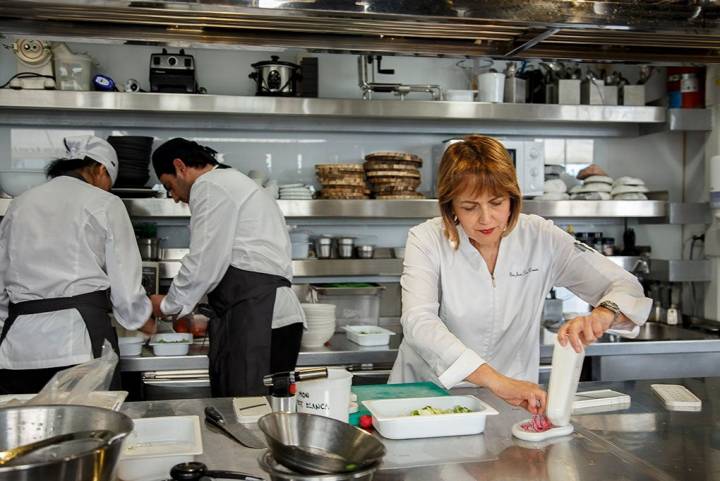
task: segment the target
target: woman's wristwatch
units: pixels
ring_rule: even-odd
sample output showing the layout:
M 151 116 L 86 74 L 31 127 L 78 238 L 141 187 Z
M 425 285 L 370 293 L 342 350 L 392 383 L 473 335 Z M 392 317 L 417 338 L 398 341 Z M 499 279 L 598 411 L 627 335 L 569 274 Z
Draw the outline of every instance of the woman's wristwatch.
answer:
M 613 326 L 617 320 L 622 314 L 621 310 L 617 304 L 608 300 L 602 302 L 596 307 L 602 307 L 612 312 L 613 314 L 613 319 L 610 326 Z

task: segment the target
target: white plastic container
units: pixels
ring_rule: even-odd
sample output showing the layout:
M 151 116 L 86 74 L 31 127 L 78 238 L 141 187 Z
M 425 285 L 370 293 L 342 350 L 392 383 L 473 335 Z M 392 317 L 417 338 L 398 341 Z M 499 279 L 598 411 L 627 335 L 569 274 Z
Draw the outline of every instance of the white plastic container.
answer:
M 471 90 L 454 90 L 450 89 L 445 92 L 445 99 L 448 101 L 455 101 L 472 102 L 474 99 L 475 91 Z
M 487 72 L 477 75 L 477 81 L 478 89 L 476 98 L 478 102 L 485 102 L 502 103 L 504 98 L 505 73 Z
M 484 430 L 487 416 L 499 414 L 496 410 L 481 400 L 473 396 L 448 396 L 417 398 L 374 400 L 363 402 L 372 415 L 374 428 L 383 436 L 390 439 L 406 439 L 481 434 Z M 411 412 L 416 409 L 420 409 L 426 406 L 442 409 L 451 409 L 459 405 L 469 409 L 473 412 L 466 413 L 412 416 Z
M 142 481 L 168 478 L 170 470 L 175 464 L 193 461 L 196 456 L 203 453 L 203 448 L 199 418 L 198 416 L 171 416 L 165 417 L 134 419 L 134 429 L 125 441 L 118 465 L 117 474 L 120 481 Z
M 344 326 L 348 340 L 353 342 L 362 346 L 368 346 L 385 345 L 389 344 L 390 336 L 395 335 L 395 333 L 387 329 L 381 327 L 370 325 L 355 325 L 351 326 Z
M 157 356 L 169 356 L 184 355 L 188 353 L 190 345 L 192 344 L 193 336 L 191 333 L 163 333 L 152 336 L 151 340 L 149 344 L 153 349 L 154 354 Z
M 348 423 L 351 394 L 352 374 L 344 369 L 328 369 L 328 378 L 298 382 L 296 398 L 297 406 L 297 412 L 324 416 L 336 419 Z
M 88 54 L 75 54 L 69 50 L 64 43 L 58 43 L 53 46 L 53 55 L 56 83 L 56 87 L 60 90 L 85 91 L 91 90 L 91 84 L 93 65 L 93 60 Z
M 546 415 L 554 426 L 561 427 L 569 424 L 584 358 L 585 354 L 584 348 L 579 354 L 575 351 L 569 342 L 563 347 L 556 338 L 554 345 L 551 376 L 548 391 L 548 401 Z
M 118 340 L 119 353 L 121 357 L 134 356 L 140 355 L 142 350 L 142 346 L 144 341 L 143 337 L 139 336 L 129 336 L 125 337 L 119 337 Z

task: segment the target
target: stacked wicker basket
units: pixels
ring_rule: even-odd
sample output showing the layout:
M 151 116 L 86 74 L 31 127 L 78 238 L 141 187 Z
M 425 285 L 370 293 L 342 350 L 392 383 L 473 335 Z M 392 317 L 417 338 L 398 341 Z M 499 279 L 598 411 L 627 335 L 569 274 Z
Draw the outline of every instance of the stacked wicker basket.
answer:
M 424 196 L 416 191 L 421 182 L 420 168 L 423 161 L 419 156 L 410 153 L 398 152 L 375 152 L 365 156 L 364 170 L 374 197 L 378 199 L 413 199 L 424 198 Z
M 322 185 L 319 197 L 323 199 L 368 199 L 370 192 L 367 185 L 363 165 L 359 163 L 343 163 L 339 164 L 317 164 L 315 167 L 317 178 Z

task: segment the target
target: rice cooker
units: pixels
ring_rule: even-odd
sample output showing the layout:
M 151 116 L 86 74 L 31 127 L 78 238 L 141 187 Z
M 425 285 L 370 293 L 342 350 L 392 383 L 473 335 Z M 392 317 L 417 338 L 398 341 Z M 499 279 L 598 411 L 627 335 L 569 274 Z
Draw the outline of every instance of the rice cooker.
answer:
M 290 62 L 280 61 L 278 56 L 271 56 L 271 61 L 263 61 L 252 64 L 255 71 L 248 76 L 256 82 L 256 96 L 298 96 L 298 84 L 301 79 L 301 69 L 299 65 Z

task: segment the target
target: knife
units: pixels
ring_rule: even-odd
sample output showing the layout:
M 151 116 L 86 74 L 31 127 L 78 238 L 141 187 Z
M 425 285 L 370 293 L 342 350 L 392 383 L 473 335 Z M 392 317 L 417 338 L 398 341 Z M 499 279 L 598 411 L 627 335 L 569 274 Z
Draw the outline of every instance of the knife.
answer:
M 251 432 L 239 423 L 233 424 L 227 424 L 221 413 L 214 406 L 209 406 L 204 409 L 205 415 L 205 422 L 219 429 L 228 436 L 244 446 L 254 449 L 262 449 L 267 446 Z

